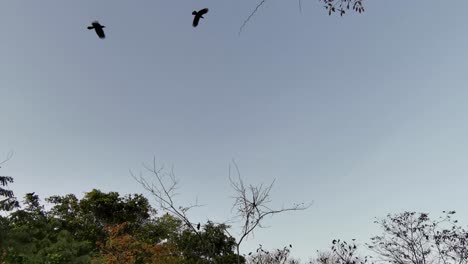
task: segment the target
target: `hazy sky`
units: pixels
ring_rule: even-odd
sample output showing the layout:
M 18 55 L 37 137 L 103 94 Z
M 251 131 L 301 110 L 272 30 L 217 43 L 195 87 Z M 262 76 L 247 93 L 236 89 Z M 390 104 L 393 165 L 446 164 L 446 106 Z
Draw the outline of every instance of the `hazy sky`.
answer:
M 242 251 L 246 252 L 260 243 L 269 248 L 293 244 L 293 255 L 304 258 L 314 255 L 317 249 L 327 249 L 333 238 L 356 239 L 363 243 L 379 232 L 372 219 L 407 210 L 426 211 L 437 215 L 441 210 L 466 210 L 466 196 L 468 157 L 468 24 L 466 20 L 467 0 L 445 1 L 367 0 L 365 15 L 329 16 L 318 1 L 302 0 L 302 15 L 296 1 L 268 0 L 239 37 L 237 33 L 242 22 L 256 4 L 255 0 L 154 1 L 92 0 L 42 0 L 38 1 L 3 1 L 0 8 L 0 154 L 13 150 L 15 155 L 0 172 L 15 178 L 12 188 L 19 197 L 32 190 L 43 198 L 51 195 L 73 193 L 79 196 L 93 188 L 122 193 L 147 193 L 130 177 L 129 170 L 138 171 L 155 156 L 161 164 L 172 165 L 181 182 L 179 201 L 184 205 L 198 199 L 205 207 L 191 211 L 195 221 L 208 219 L 225 220 L 232 215 L 228 171 L 229 162 L 235 158 L 247 183 L 258 184 L 277 180 L 272 193 L 273 207 L 304 201 L 315 201 L 308 211 L 289 213 L 266 220 L 267 229 L 258 231 Z M 86 28 L 95 18 L 105 25 L 107 38 L 103 41 Z M 191 26 L 192 10 L 209 7 L 210 11 L 195 29 Z M 459 211 L 458 218 L 468 224 L 468 212 Z

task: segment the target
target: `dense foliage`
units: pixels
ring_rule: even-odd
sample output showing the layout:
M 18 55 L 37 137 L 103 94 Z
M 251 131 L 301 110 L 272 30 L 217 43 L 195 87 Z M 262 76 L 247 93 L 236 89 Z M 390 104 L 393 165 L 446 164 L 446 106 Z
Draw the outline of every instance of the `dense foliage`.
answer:
M 239 242 L 226 231 L 231 227 L 224 224 L 216 224 L 209 221 L 205 225 L 198 224 L 194 227 L 187 218 L 182 218 L 165 213 L 159 216 L 144 196 L 138 194 L 134 195 L 121 196 L 116 192 L 104 192 L 94 189 L 79 199 L 73 194 L 62 196 L 52 196 L 44 199 L 52 206 L 47 210 L 35 192 L 26 194 L 20 206 L 11 190 L 0 189 L 0 196 L 14 206 L 1 207 L 3 213 L 0 217 L 0 264 L 45 263 L 50 264 L 71 263 L 118 264 L 122 263 L 175 264 L 233 264 L 237 263 L 260 264 L 300 264 L 300 261 L 290 256 L 292 245 L 276 250 L 264 250 L 261 245 L 256 251 L 243 256 L 236 254 Z M 370 243 L 366 244 L 369 254 L 363 256 L 358 253 L 358 245 L 354 240 L 350 243 L 337 239 L 332 240 L 330 250 L 318 252 L 317 256 L 307 263 L 320 264 L 354 264 L 377 263 L 414 264 L 447 263 L 468 264 L 468 231 L 461 227 L 454 217 L 455 211 L 444 211 L 442 216 L 435 220 L 431 219 L 427 213 L 405 212 L 398 214 L 390 214 L 386 217 L 375 221 L 382 229 L 382 234 L 372 237 Z M 13 179 L 3 177 L 0 181 L 0 186 L 4 186 Z
M 146 198 L 141 195 L 130 195 L 122 197 L 116 192 L 105 193 L 98 190 L 93 190 L 80 199 L 72 194 L 61 196 L 53 196 L 45 199 L 53 206 L 47 211 L 37 195 L 32 192 L 26 195 L 21 207 L 0 218 L 0 263 L 107 263 L 166 263 L 170 264 L 201 263 L 235 263 L 238 257 L 234 252 L 235 239 L 226 235 L 224 231 L 227 227 L 209 222 L 197 233 L 184 226 L 181 221 L 167 214 L 158 217 Z

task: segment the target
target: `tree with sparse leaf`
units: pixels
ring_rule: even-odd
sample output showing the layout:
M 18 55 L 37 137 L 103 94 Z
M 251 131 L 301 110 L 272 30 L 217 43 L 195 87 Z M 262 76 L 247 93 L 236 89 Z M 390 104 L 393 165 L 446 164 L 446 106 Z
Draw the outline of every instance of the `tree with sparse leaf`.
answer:
M 287 246 L 283 247 L 285 248 L 268 251 L 263 249 L 261 243 L 255 253 L 249 252 L 247 259 L 247 264 L 300 264 L 299 260 L 294 259 L 290 255 L 292 245 Z
M 436 220 L 430 220 L 428 213 L 405 212 L 393 215 L 389 214 L 386 218 L 374 221 L 381 226 L 383 230 L 383 234 L 371 238 L 371 243 L 367 246 L 378 255 L 380 260 L 397 264 L 430 264 L 434 263 L 453 264 L 464 264 L 468 263 L 468 231 L 457 225 L 458 221 L 452 218 L 456 211 L 443 212 L 445 215 Z
M 308 263 L 313 264 L 362 264 L 371 263 L 372 256 L 367 256 L 361 257 L 357 252 L 358 247 L 354 239 L 350 242 L 338 239 L 333 239 L 331 249 L 327 251 L 318 251 L 318 256 L 313 260 Z
M 320 3 L 323 3 L 326 10 L 329 15 L 336 13 L 341 16 L 345 15 L 348 11 L 352 10 L 357 13 L 361 13 L 365 11 L 363 4 L 364 0 L 319 0 Z M 239 30 L 239 35 L 241 34 L 244 28 L 251 19 L 258 11 L 268 0 L 260 0 L 254 8 L 243 22 Z M 302 13 L 302 0 L 298 0 L 299 9 Z

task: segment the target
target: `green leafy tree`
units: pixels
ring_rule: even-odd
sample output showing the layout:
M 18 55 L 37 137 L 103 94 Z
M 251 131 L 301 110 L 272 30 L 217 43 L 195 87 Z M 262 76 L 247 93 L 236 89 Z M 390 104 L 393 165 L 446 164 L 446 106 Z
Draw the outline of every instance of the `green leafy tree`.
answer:
M 2 188 L 8 186 L 8 184 L 13 183 L 14 179 L 10 176 L 0 176 L 0 211 L 9 211 L 19 206 L 19 204 L 15 196 L 13 191 L 8 189 Z M 13 156 L 12 152 L 10 152 L 5 160 L 1 161 L 0 163 L 0 167 L 9 160 Z
M 92 246 L 89 242 L 83 241 L 77 241 L 68 231 L 60 229 L 48 216 L 40 202 L 39 197 L 33 193 L 30 193 L 25 196 L 24 207 L 26 208 L 17 210 L 2 220 L 2 224 L 8 227 L 1 245 L 2 254 L 1 261 L 7 263 L 49 263 L 53 264 L 57 263 L 89 263 Z
M 225 231 L 229 227 L 224 224 L 216 224 L 208 221 L 198 233 L 193 232 L 190 228 L 185 228 L 177 239 L 175 243 L 185 258 L 190 263 L 198 263 L 202 264 L 209 263 L 219 263 L 232 264 L 237 263 L 237 255 L 234 250 L 236 245 L 235 238 L 228 236 Z M 241 263 L 245 263 L 245 259 L 241 256 Z
M 127 230 L 134 232 L 150 219 L 151 214 L 155 212 L 149 204 L 148 200 L 141 195 L 129 195 L 122 197 L 116 192 L 111 192 L 107 193 L 94 189 L 90 192 L 86 193 L 82 199 L 78 200 L 75 195 L 71 194 L 64 196 L 53 196 L 46 199 L 54 205 L 50 213 L 52 217 L 58 221 L 63 228 L 73 233 L 78 239 L 91 241 L 94 244 L 99 241 L 103 241 L 106 237 L 105 226 L 120 224 L 124 222 L 129 222 Z

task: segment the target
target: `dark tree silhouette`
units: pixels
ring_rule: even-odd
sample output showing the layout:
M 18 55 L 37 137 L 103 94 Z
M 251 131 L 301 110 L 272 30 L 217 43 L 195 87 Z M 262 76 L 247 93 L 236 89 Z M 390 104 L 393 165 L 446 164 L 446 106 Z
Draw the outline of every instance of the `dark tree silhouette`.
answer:
M 252 251 L 248 255 L 247 260 L 247 264 L 298 264 L 302 263 L 299 260 L 295 259 L 290 256 L 290 248 L 286 247 L 279 249 L 268 251 L 263 249 L 261 243 L 254 254 Z
M 233 209 L 236 208 L 237 216 L 242 224 L 241 231 L 239 238 L 236 243 L 237 254 L 240 255 L 240 247 L 242 243 L 248 236 L 253 234 L 256 229 L 265 227 L 262 224 L 265 217 L 287 212 L 305 210 L 307 209 L 312 205 L 303 203 L 299 204 L 294 204 L 289 207 L 284 207 L 273 209 L 269 206 L 270 201 L 270 192 L 273 186 L 274 182 L 267 186 L 262 185 L 256 186 L 251 185 L 247 186 L 244 183 L 243 179 L 241 178 L 239 169 L 236 163 L 233 160 L 233 164 L 237 175 L 237 179 L 233 179 L 231 176 L 231 165 L 229 168 L 229 179 L 232 187 L 235 193 L 233 197 L 234 199 Z M 240 259 L 238 259 L 238 264 L 240 264 Z
M 105 28 L 105 26 L 101 25 L 98 21 L 94 21 L 93 23 L 92 21 L 92 26 L 90 26 L 86 27 L 90 30 L 94 29 L 99 38 L 103 39 L 105 38 L 105 34 L 103 28 Z
M 0 210 L 9 211 L 13 209 L 14 208 L 19 207 L 19 204 L 12 190 L 8 190 L 1 187 L 0 188 Z M 13 178 L 9 176 L 0 176 L 0 186 L 6 187 L 9 183 L 13 183 Z M 10 152 L 5 160 L 0 162 L 0 165 L 5 163 L 6 162 L 11 158 L 14 152 Z
M 366 256 L 362 257 L 357 254 L 357 244 L 355 243 L 355 239 L 352 239 L 352 242 L 348 242 L 337 239 L 333 239 L 332 243 L 331 250 L 325 251 L 317 251 L 317 257 L 313 260 L 308 263 L 313 264 L 362 264 L 373 263 L 371 260 L 373 256 Z
M 355 11 L 356 12 L 361 13 L 365 11 L 362 3 L 363 3 L 364 0 L 319 0 L 319 2 L 322 2 L 326 5 L 324 6 L 328 12 L 329 15 L 337 11 L 342 17 L 346 12 L 346 11 L 351 9 Z
M 241 223 L 241 232 L 238 239 L 233 244 L 236 250 L 235 260 L 239 264 L 243 263 L 244 259 L 240 254 L 240 247 L 243 241 L 257 229 L 263 227 L 262 223 L 265 217 L 291 211 L 298 211 L 308 209 L 311 204 L 294 204 L 290 207 L 284 207 L 273 209 L 269 207 L 270 199 L 270 191 L 273 186 L 273 183 L 265 187 L 264 185 L 256 186 L 250 185 L 246 186 L 240 175 L 237 165 L 234 163 L 237 174 L 237 179 L 231 178 L 231 165 L 229 168 L 229 179 L 232 187 L 235 193 L 234 200 L 233 209 L 236 208 L 237 214 L 236 218 L 229 221 L 237 221 Z M 198 237 L 199 241 L 203 241 L 202 232 L 198 230 L 198 225 L 193 224 L 186 212 L 195 207 L 199 207 L 198 203 L 186 207 L 177 205 L 174 198 L 177 194 L 178 182 L 172 170 L 169 172 L 165 172 L 162 167 L 158 169 L 154 158 L 152 166 L 143 165 L 154 176 L 154 180 L 149 181 L 142 174 L 138 177 L 131 172 L 132 177 L 145 189 L 151 193 L 163 211 L 167 212 L 179 220 Z M 228 230 L 229 226 L 223 223 L 219 225 L 228 236 L 233 237 Z M 214 247 L 211 242 L 207 242 L 208 249 L 212 250 Z M 214 255 L 214 251 L 207 253 Z
M 338 12 L 342 17 L 346 12 L 346 11 L 351 9 L 356 12 L 361 13 L 365 11 L 363 4 L 364 0 L 319 0 L 319 2 L 323 3 L 329 15 L 338 11 Z M 244 28 L 251 19 L 257 12 L 259 8 L 263 6 L 268 0 L 260 0 L 255 7 L 250 13 L 248 17 L 244 20 L 239 30 L 239 35 L 241 34 Z M 301 0 L 298 1 L 299 9 L 302 13 L 302 7 Z
M 207 8 L 203 8 L 205 9 L 202 9 L 197 12 L 198 11 L 193 11 L 192 14 L 193 16 L 194 14 L 193 27 L 197 27 L 197 26 L 199 22 L 200 18 L 204 18 L 203 15 L 207 13 L 208 13 L 209 9 Z
M 374 221 L 381 226 L 384 232 L 381 235 L 371 238 L 372 242 L 367 246 L 378 255 L 381 261 L 399 264 L 405 264 L 409 263 L 420 264 L 439 263 L 450 264 L 454 263 L 461 264 L 468 264 L 468 232 L 457 224 L 458 221 L 452 218 L 456 211 L 444 211 L 445 215 L 437 220 L 431 220 L 427 213 L 405 212 L 394 215 L 390 214 L 385 218 Z

